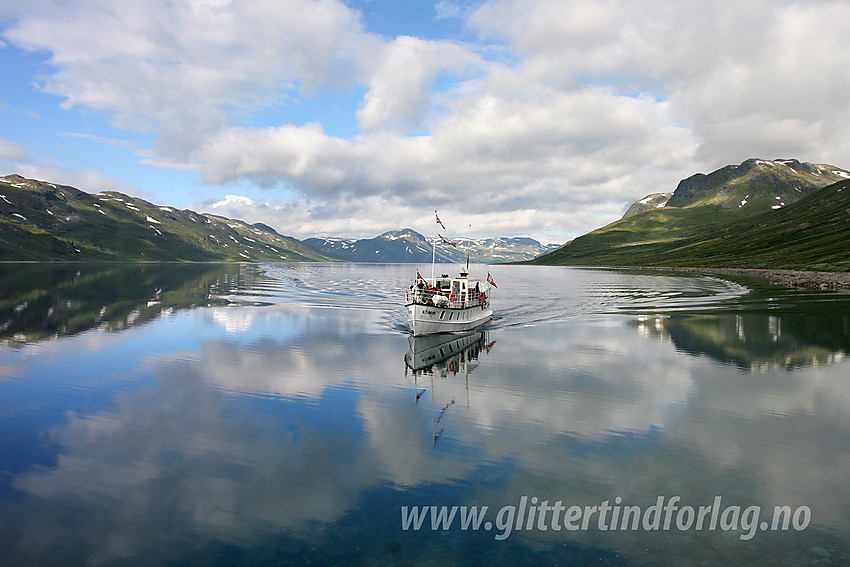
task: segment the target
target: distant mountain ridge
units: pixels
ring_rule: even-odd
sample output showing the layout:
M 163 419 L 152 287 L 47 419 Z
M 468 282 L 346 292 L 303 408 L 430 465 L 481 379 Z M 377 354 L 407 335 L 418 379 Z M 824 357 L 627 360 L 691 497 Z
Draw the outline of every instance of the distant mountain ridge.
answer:
M 681 181 L 673 195 L 664 205 L 631 215 L 577 238 L 554 252 L 535 259 L 533 263 L 571 265 L 693 266 L 748 268 L 778 268 L 832 271 L 850 270 L 850 205 L 850 172 L 832 165 L 803 163 L 796 160 L 772 160 L 750 159 L 737 166 L 727 166 L 707 175 L 698 174 Z
M 322 261 L 335 260 L 369 262 L 431 262 L 432 246 L 424 236 L 410 229 L 393 230 L 370 239 L 312 238 L 303 242 L 281 234 L 263 223 L 248 224 L 240 220 L 155 204 L 114 191 L 91 194 L 72 187 L 10 175 L 0 178 L 0 260 L 45 260 L 240 261 Z M 558 247 L 544 246 L 531 238 L 497 238 L 471 241 L 470 258 L 472 262 L 502 262 L 528 260 Z M 438 244 L 437 257 L 440 262 L 461 262 L 466 260 L 466 249 L 461 239 L 456 239 L 459 248 Z
M 338 237 L 320 238 L 308 238 L 302 242 L 324 255 L 338 259 L 357 262 L 399 262 L 398 258 L 408 258 L 412 262 L 430 262 L 432 253 L 430 245 L 422 235 L 410 229 L 403 229 L 384 233 L 373 238 L 365 239 L 342 238 Z
M 321 254 L 343 260 L 360 262 L 421 263 L 430 262 L 432 258 L 432 245 L 425 236 L 409 228 L 405 228 L 386 232 L 376 237 L 365 239 L 327 238 L 309 238 L 303 241 Z M 525 237 L 500 237 L 489 239 L 472 239 L 469 243 L 470 262 L 483 263 L 496 263 L 529 260 L 557 248 L 559 245 L 543 245 L 536 240 Z M 436 256 L 438 262 L 462 262 L 466 260 L 467 240 L 460 238 L 453 238 L 456 247 L 440 242 L 437 247 Z
M 268 226 L 260 224 L 252 225 L 239 220 L 152 204 L 147 201 L 112 191 L 90 194 L 75 188 L 10 175 L 0 178 L 0 260 L 126 260 L 169 261 L 272 261 L 325 260 L 329 259 L 294 238 L 280 235 Z

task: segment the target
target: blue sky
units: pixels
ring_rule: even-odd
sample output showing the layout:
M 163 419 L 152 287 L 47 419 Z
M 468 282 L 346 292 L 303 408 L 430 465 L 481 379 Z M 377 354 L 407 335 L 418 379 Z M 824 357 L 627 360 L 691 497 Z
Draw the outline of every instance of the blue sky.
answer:
M 475 236 L 526 235 L 558 243 L 617 219 L 629 204 L 651 192 L 672 191 L 679 179 L 751 158 L 794 158 L 848 168 L 850 145 L 845 134 L 850 124 L 850 41 L 846 33 L 850 7 L 846 2 L 769 0 L 676 2 L 657 0 L 452 0 L 399 2 L 387 0 L 144 0 L 43 0 L 25 3 L 0 0 L 0 174 L 16 173 L 93 192 L 114 189 L 159 203 L 263 222 L 297 238 L 321 235 L 366 237 L 404 226 L 427 232 L 433 209 L 460 233 L 470 223 Z

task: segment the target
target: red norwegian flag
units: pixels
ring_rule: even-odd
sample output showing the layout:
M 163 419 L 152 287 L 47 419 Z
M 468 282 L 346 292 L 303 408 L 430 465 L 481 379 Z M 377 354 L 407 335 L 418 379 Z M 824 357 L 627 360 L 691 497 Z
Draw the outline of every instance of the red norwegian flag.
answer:
M 492 278 L 489 272 L 488 273 L 487 278 L 487 282 L 493 286 L 494 287 L 498 288 L 497 284 L 496 283 Z
M 437 211 L 435 211 L 436 222 L 445 230 L 447 230 L 437 214 Z

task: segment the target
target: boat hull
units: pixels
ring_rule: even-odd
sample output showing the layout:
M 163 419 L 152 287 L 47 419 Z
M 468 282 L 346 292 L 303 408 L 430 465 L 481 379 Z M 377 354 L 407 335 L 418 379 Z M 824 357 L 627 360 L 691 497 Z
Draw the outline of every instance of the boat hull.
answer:
M 409 336 L 409 348 L 404 359 L 409 369 L 415 372 L 430 370 L 439 365 L 455 359 L 460 359 L 460 366 L 466 365 L 468 368 L 471 361 L 477 358 L 477 352 L 483 349 L 487 344 L 487 331 L 483 330 L 455 334 L 436 334 L 418 337 L 414 336 Z M 474 353 L 468 352 L 474 349 Z
M 493 313 L 488 304 L 477 305 L 465 308 L 443 307 L 418 303 L 408 303 L 406 306 L 411 327 L 412 335 L 418 336 L 441 333 L 461 332 L 471 330 L 481 326 L 490 320 Z

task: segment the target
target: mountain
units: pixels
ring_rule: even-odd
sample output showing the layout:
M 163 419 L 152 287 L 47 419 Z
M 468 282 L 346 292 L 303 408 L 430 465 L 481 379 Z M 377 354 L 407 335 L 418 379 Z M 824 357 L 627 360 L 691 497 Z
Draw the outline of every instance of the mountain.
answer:
M 313 238 L 301 242 L 294 238 L 278 234 L 273 228 L 261 223 L 252 224 L 215 215 L 156 205 L 144 200 L 113 191 L 90 194 L 75 188 L 10 175 L 0 178 L 0 260 L 68 260 L 219 261 L 323 261 L 335 259 L 366 262 L 431 262 L 431 245 L 425 237 L 410 229 L 390 231 L 371 239 Z M 497 238 L 471 241 L 470 260 L 474 262 L 498 262 L 527 260 L 554 249 L 529 238 Z M 447 245 L 438 246 L 437 259 L 443 262 L 461 262 L 466 260 L 466 246 L 458 240 L 458 249 Z
M 534 239 L 526 237 L 499 237 L 491 239 L 472 240 L 472 261 L 487 263 L 514 262 L 528 260 L 557 249 L 561 246 L 557 244 L 544 245 Z
M 323 255 L 347 261 L 396 263 L 400 262 L 421 263 L 431 262 L 432 250 L 430 242 L 421 234 L 408 228 L 385 232 L 377 237 L 366 239 L 324 238 L 310 238 L 302 241 Z M 534 239 L 522 237 L 501 237 L 490 239 L 474 239 L 469 242 L 470 261 L 478 263 L 493 263 L 529 260 L 554 249 L 557 245 L 544 246 Z M 463 239 L 453 239 L 457 247 L 444 243 L 437 246 L 437 261 L 453 263 L 466 261 L 467 240 Z
M 302 242 L 324 255 L 338 259 L 356 262 L 430 262 L 432 255 L 431 246 L 422 235 L 410 229 L 402 229 L 384 233 L 376 237 L 368 239 L 324 238 L 308 238 Z M 438 259 L 448 261 L 446 257 L 440 254 L 438 249 Z
M 748 160 L 738 166 L 728 166 L 711 174 L 694 176 L 682 181 L 665 206 L 629 216 L 575 239 L 561 248 L 533 261 L 540 264 L 678 266 L 799 269 L 832 271 L 850 269 L 850 247 L 846 246 L 850 231 L 850 193 L 847 189 L 850 173 L 834 166 L 805 164 L 795 160 Z
M 655 193 L 649 195 L 638 201 L 632 204 L 621 218 L 625 218 L 651 210 L 665 206 L 673 195 L 673 193 Z
M 736 222 L 713 229 L 700 237 L 680 244 L 670 253 L 667 261 L 682 265 L 723 267 L 728 266 L 755 268 L 779 268 L 821 271 L 850 271 L 850 197 L 850 179 L 823 188 L 783 208 L 740 219 Z
M 709 174 L 697 174 L 681 181 L 666 206 L 679 208 L 702 205 L 718 205 L 725 209 L 740 210 L 753 213 L 785 206 L 823 187 L 850 177 L 850 173 L 840 168 L 825 164 L 803 163 L 795 159 L 762 160 L 753 158 L 745 161 L 739 165 L 730 165 Z
M 294 238 L 280 235 L 268 226 L 261 224 L 251 225 L 241 221 L 213 215 L 155 205 L 147 201 L 112 191 L 103 192 L 93 195 L 69 186 L 58 185 L 11 175 L 0 178 L 0 260 L 135 260 L 166 261 L 288 261 L 329 259 Z
M 730 165 L 709 174 L 699 173 L 680 181 L 674 193 L 653 193 L 632 204 L 622 218 L 628 217 L 661 207 L 676 207 L 680 208 L 703 205 L 718 205 L 722 208 L 747 213 L 756 213 L 781 208 L 823 187 L 850 177 L 850 173 L 840 168 L 826 164 L 814 164 L 801 162 L 795 159 L 766 160 L 751 158 L 738 165 Z

